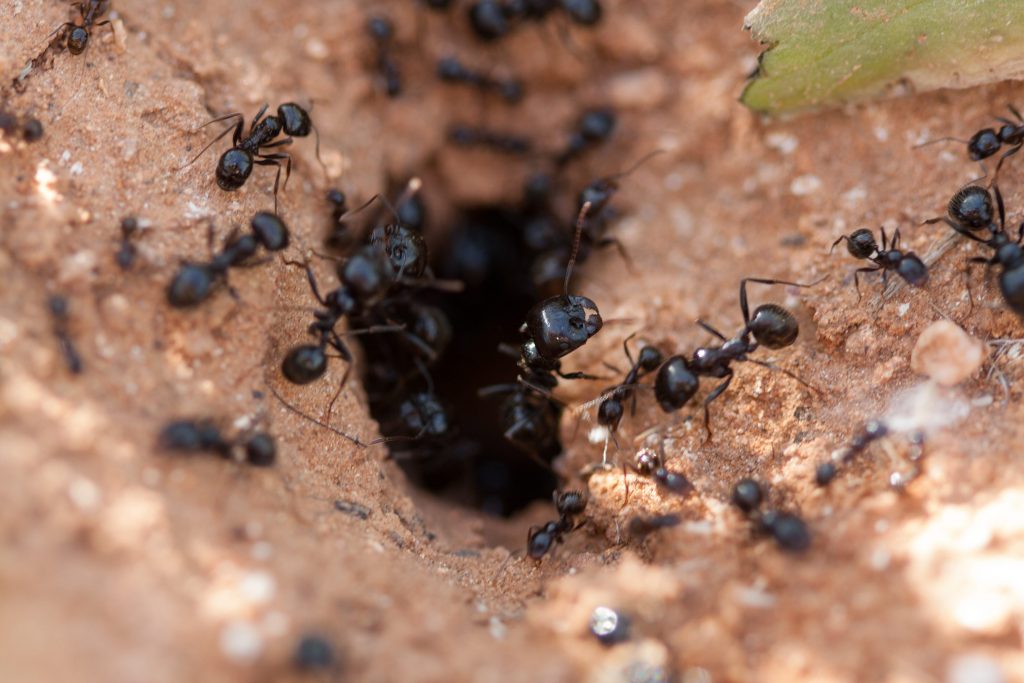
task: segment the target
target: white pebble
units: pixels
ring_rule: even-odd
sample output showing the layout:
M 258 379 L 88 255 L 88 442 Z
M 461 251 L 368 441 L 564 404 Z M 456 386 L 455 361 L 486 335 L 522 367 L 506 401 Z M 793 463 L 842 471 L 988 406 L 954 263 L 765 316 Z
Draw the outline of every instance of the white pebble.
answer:
M 1006 683 L 1006 678 L 998 662 L 986 656 L 978 654 L 960 655 L 951 661 L 946 678 L 947 683 Z
M 940 385 L 949 387 L 954 386 L 971 376 L 983 363 L 987 354 L 985 346 L 954 323 L 947 320 L 941 320 L 933 323 L 922 332 L 915 345 L 911 355 L 911 367 L 914 372 L 928 377 Z
M 220 642 L 221 650 L 228 659 L 239 664 L 245 664 L 253 662 L 261 655 L 264 645 L 262 636 L 257 628 L 252 624 L 246 621 L 235 621 L 227 624 L 222 630 L 220 636 Z
M 790 189 L 791 193 L 797 196 L 806 196 L 814 193 L 821 189 L 822 185 L 820 178 L 812 174 L 806 174 L 797 177 L 791 182 Z

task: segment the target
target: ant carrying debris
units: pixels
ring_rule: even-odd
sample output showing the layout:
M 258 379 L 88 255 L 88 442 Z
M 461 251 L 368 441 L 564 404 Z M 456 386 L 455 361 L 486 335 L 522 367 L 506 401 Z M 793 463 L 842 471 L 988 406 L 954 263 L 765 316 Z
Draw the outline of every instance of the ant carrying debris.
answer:
M 107 11 L 109 7 L 109 0 L 84 0 L 80 2 L 72 3 L 72 7 L 78 9 L 82 23 L 66 22 L 53 32 L 55 34 L 62 31 L 67 32 L 66 48 L 74 55 L 78 55 L 84 52 L 88 44 L 91 34 L 91 29 L 110 24 L 110 20 L 96 23 L 96 19 Z
M 69 307 L 67 299 L 60 295 L 52 295 L 48 301 L 48 306 L 53 322 L 53 333 L 57 339 L 68 370 L 73 374 L 81 374 L 83 370 L 83 364 L 80 356 L 71 339 L 68 328 L 69 318 Z
M 841 242 L 845 240 L 848 252 L 856 259 L 873 261 L 875 267 L 858 268 L 854 273 L 855 288 L 860 302 L 861 297 L 858 274 L 882 271 L 883 289 L 887 283 L 888 273 L 893 270 L 910 285 L 921 286 L 927 282 L 928 276 L 927 267 L 919 257 L 912 252 L 905 252 L 899 249 L 900 233 L 898 227 L 893 236 L 891 248 L 888 244 L 886 232 L 884 227 L 880 229 L 882 241 L 880 250 L 871 231 L 867 229 L 859 229 L 848 236 L 842 235 L 833 243 L 830 252 Z
M 1008 108 L 1017 121 L 1010 120 L 1004 117 L 995 117 L 1002 125 L 998 131 L 993 128 L 985 128 L 978 131 L 967 141 L 951 137 L 941 138 L 924 143 L 918 147 L 946 141 L 954 141 L 966 144 L 969 158 L 980 163 L 984 172 L 983 178 L 987 176 L 987 170 L 984 165 L 983 160 L 991 157 L 1005 147 L 1006 151 L 1001 156 L 996 166 L 994 178 L 997 179 L 1002 166 L 1006 159 L 1018 153 L 1024 145 L 1024 118 L 1016 107 L 1010 103 Z
M 385 91 L 388 96 L 393 98 L 398 96 L 402 89 L 401 77 L 398 68 L 391 55 L 391 51 L 394 34 L 394 27 L 390 19 L 383 16 L 372 16 L 367 23 L 367 31 L 376 44 L 377 56 L 377 68 L 384 82 Z
M 755 532 L 770 535 L 782 550 L 793 553 L 802 553 L 809 549 L 811 542 L 811 537 L 806 523 L 796 514 L 772 509 L 760 510 L 764 499 L 763 487 L 756 481 L 750 478 L 740 480 L 733 488 L 732 503 L 753 523 Z
M 998 223 L 992 217 L 992 200 L 988 190 L 979 186 L 970 186 L 961 190 L 951 199 L 948 209 L 948 216 L 929 220 L 925 223 L 944 222 L 958 233 L 991 249 L 993 254 L 990 258 L 973 257 L 968 260 L 967 278 L 967 290 L 970 298 L 970 266 L 977 263 L 985 264 L 987 268 L 999 266 L 998 279 L 1002 295 L 1009 308 L 1019 315 L 1024 315 L 1024 249 L 1020 246 L 1024 236 L 1024 223 L 1019 227 L 1016 241 L 1011 239 L 1005 228 L 1005 207 L 1001 191 L 997 185 L 993 185 L 997 209 Z
M 540 526 L 532 526 L 528 532 L 527 553 L 530 558 L 538 562 L 557 544 L 564 543 L 564 536 L 582 525 L 576 522 L 576 518 L 584 512 L 588 501 L 581 491 L 570 490 L 562 493 L 555 492 L 553 497 L 556 509 L 559 515 L 559 519 Z
M 514 155 L 524 155 L 529 154 L 533 146 L 531 141 L 527 137 L 466 125 L 458 124 L 450 127 L 448 131 L 448 140 L 454 144 L 463 147 L 477 147 L 486 148 L 502 154 Z
M 285 152 L 277 152 L 266 154 L 263 150 L 291 145 L 294 137 L 306 137 L 312 132 L 316 137 L 316 154 L 319 161 L 319 135 L 308 112 L 296 103 L 289 102 L 279 105 L 276 115 L 263 116 L 270 106 L 265 103 L 252 120 L 247 134 L 243 137 L 245 119 L 243 114 L 237 112 L 218 117 L 204 124 L 199 129 L 220 121 L 237 119 L 202 149 L 186 166 L 191 165 L 219 140 L 232 131 L 232 147 L 222 154 L 216 167 L 216 178 L 218 186 L 225 191 L 233 191 L 242 187 L 250 176 L 255 165 L 277 167 L 274 189 L 275 213 L 277 212 L 277 201 L 282 162 L 285 162 L 285 186 L 291 174 L 291 155 Z M 288 137 L 275 140 L 283 133 Z
M 289 245 L 289 232 L 283 221 L 275 214 L 267 212 L 258 212 L 251 221 L 252 232 L 239 236 L 231 236 L 224 248 L 207 263 L 185 262 L 168 285 L 167 294 L 169 303 L 176 308 L 187 308 L 197 306 L 209 297 L 217 283 L 226 281 L 229 268 L 242 266 L 254 256 L 261 245 L 268 251 L 280 251 Z
M 270 434 L 260 431 L 247 435 L 240 435 L 232 439 L 227 439 L 213 422 L 206 420 L 183 419 L 170 422 L 162 429 L 158 438 L 158 446 L 164 450 L 187 453 L 212 452 L 226 459 L 235 459 L 259 467 L 270 467 L 276 462 L 276 442 Z
M 722 341 L 722 345 L 698 348 L 690 358 L 679 355 L 669 358 L 658 372 L 655 383 L 655 396 L 664 412 L 672 412 L 684 406 L 696 392 L 699 386 L 699 377 L 710 377 L 724 380 L 704 399 L 704 416 L 707 439 L 711 438 L 709 405 L 727 389 L 733 378 L 732 362 L 751 362 L 772 370 L 778 370 L 813 390 L 809 384 L 791 372 L 773 364 L 748 357 L 761 346 L 771 349 L 781 349 L 792 345 L 798 337 L 799 327 L 793 314 L 778 304 L 762 304 L 750 315 L 747 299 L 746 287 L 748 282 L 770 285 L 781 284 L 804 288 L 810 287 L 822 281 L 805 284 L 770 279 L 744 278 L 740 286 L 740 304 L 744 325 L 731 340 L 702 320 L 697 320 L 697 324 Z
M 520 80 L 513 78 L 495 78 L 481 72 L 473 70 L 467 67 L 456 57 L 446 57 L 439 60 L 437 64 L 437 74 L 439 79 L 445 82 L 466 84 L 483 92 L 493 92 L 497 94 L 508 104 L 516 104 L 522 100 L 524 92 L 523 84 Z

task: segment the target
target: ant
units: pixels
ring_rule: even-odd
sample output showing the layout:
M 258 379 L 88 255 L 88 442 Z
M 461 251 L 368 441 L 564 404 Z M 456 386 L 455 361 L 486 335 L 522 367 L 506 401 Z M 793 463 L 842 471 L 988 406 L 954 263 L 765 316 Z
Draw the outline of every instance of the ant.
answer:
M 215 453 L 226 459 L 234 457 L 236 452 L 241 451 L 241 459 L 253 466 L 266 467 L 272 466 L 276 460 L 276 444 L 274 438 L 266 432 L 256 432 L 245 437 L 241 436 L 228 440 L 210 420 L 173 420 L 162 429 L 158 438 L 158 444 L 160 448 L 170 451 L 193 453 L 206 451 Z
M 1007 150 L 1001 156 L 997 164 L 994 177 L 998 177 L 1001 168 L 1006 159 L 1018 153 L 1024 145 L 1024 118 L 1016 107 L 1010 103 L 1008 108 L 1017 121 L 1010 120 L 1004 117 L 995 117 L 1002 125 L 997 132 L 994 128 L 984 128 L 975 133 L 969 140 L 965 141 L 956 138 L 946 137 L 924 143 L 918 147 L 944 141 L 966 142 L 968 155 L 971 160 L 981 163 L 983 171 L 987 172 L 982 161 L 994 155 L 1005 146 Z
M 454 144 L 464 147 L 485 147 L 500 153 L 512 155 L 522 155 L 529 154 L 532 149 L 532 142 L 527 138 L 519 136 L 466 125 L 455 125 L 448 130 L 448 140 Z
M 369 34 L 376 44 L 377 50 L 377 67 L 384 81 L 385 91 L 388 96 L 393 98 L 398 96 L 401 92 L 402 88 L 401 76 L 395 63 L 390 54 L 394 32 L 394 27 L 390 19 L 382 16 L 375 16 L 368 19 L 367 28 Z
M 882 242 L 880 250 L 871 231 L 867 229 L 859 229 L 848 236 L 843 234 L 831 245 L 830 254 L 838 244 L 845 240 L 848 252 L 855 258 L 873 262 L 876 266 L 857 269 L 854 274 L 855 287 L 860 301 L 860 295 L 858 274 L 883 271 L 883 289 L 886 285 L 889 271 L 894 271 L 908 283 L 914 286 L 922 286 L 927 282 L 928 276 L 927 267 L 919 257 L 912 252 L 904 252 L 899 249 L 900 231 L 896 228 L 890 249 L 884 227 L 880 229 Z
M 576 522 L 576 518 L 584 512 L 588 501 L 581 491 L 570 490 L 562 493 L 554 492 L 553 499 L 560 519 L 538 526 L 531 527 L 528 532 L 527 553 L 530 558 L 538 562 L 552 549 L 554 545 L 564 543 L 564 536 L 577 528 L 582 524 Z
M 624 402 L 632 400 L 632 410 L 635 414 L 636 399 L 635 395 L 637 383 L 640 378 L 658 369 L 663 364 L 663 356 L 660 350 L 652 346 L 645 346 L 640 349 L 637 360 L 633 359 L 628 347 L 629 341 L 635 337 L 635 332 L 624 341 L 623 348 L 631 366 L 623 382 L 602 392 L 603 399 L 598 407 L 597 418 L 598 424 L 607 427 L 610 432 L 615 433 L 624 414 Z
M 115 259 L 119 267 L 123 270 L 130 270 L 134 264 L 137 254 L 137 248 L 132 240 L 140 228 L 138 220 L 133 217 L 127 217 L 121 220 L 120 228 L 122 237 L 121 238 L 120 246 L 115 255 Z
M 331 207 L 331 221 L 329 230 L 324 244 L 330 249 L 343 252 L 350 248 L 355 238 L 343 219 L 349 210 L 345 193 L 337 189 L 332 189 L 327 192 L 326 198 Z
M 484 91 L 492 91 L 498 94 L 509 104 L 515 104 L 521 101 L 523 96 L 523 83 L 515 78 L 498 79 L 471 69 L 462 64 L 456 57 L 446 57 L 438 61 L 437 68 L 437 75 L 443 81 L 451 83 L 463 83 Z
M 168 301 L 173 307 L 186 308 L 197 306 L 208 298 L 217 282 L 225 280 L 229 269 L 243 264 L 253 256 L 261 245 L 268 251 L 280 251 L 289 245 L 289 232 L 283 221 L 275 214 L 267 212 L 258 212 L 251 221 L 252 233 L 230 238 L 226 246 L 207 263 L 185 262 L 177 272 L 168 287 L 167 292 Z
M 274 189 L 275 213 L 277 212 L 277 200 L 282 161 L 285 162 L 285 186 L 291 174 L 291 155 L 284 152 L 265 154 L 263 150 L 291 145 L 294 137 L 307 137 L 312 131 L 316 136 L 316 154 L 319 161 L 319 135 L 307 111 L 296 103 L 288 102 L 277 107 L 277 114 L 263 117 L 270 105 L 264 104 L 252 120 L 247 134 L 243 136 L 245 119 L 243 114 L 237 112 L 218 117 L 204 124 L 200 128 L 221 121 L 237 119 L 202 149 L 186 166 L 191 165 L 219 140 L 233 130 L 232 147 L 222 154 L 216 167 L 216 180 L 219 187 L 226 191 L 233 191 L 242 187 L 250 176 L 255 165 L 277 167 Z M 287 137 L 275 140 L 283 132 Z
M 829 460 L 818 465 L 815 471 L 815 480 L 818 486 L 827 487 L 839 473 L 839 468 L 848 466 L 855 458 L 864 453 L 871 444 L 884 438 L 891 434 L 892 429 L 884 420 L 872 419 L 865 423 L 845 447 L 832 453 Z M 924 434 L 918 430 L 908 435 L 912 448 L 908 459 L 914 467 L 908 472 L 892 472 L 889 477 L 890 486 L 896 489 L 904 488 L 920 474 L 919 462 L 923 453 Z
M 478 38 L 485 41 L 492 41 L 507 35 L 511 29 L 510 22 L 522 19 L 543 20 L 554 10 L 561 9 L 572 22 L 584 26 L 595 26 L 602 18 L 602 7 L 598 0 L 478 0 L 469 7 L 469 17 L 471 25 Z
M 792 513 L 771 509 L 761 511 L 761 507 L 764 499 L 763 487 L 755 480 L 747 478 L 741 480 L 734 486 L 731 497 L 732 503 L 754 524 L 756 532 L 770 535 L 782 550 L 793 553 L 801 553 L 810 548 L 811 537 L 806 523 L 798 516 Z
M 7 112 L 0 111 L 0 130 L 5 138 L 19 138 L 26 143 L 32 143 L 38 141 L 43 137 L 44 131 L 42 124 L 37 118 L 31 117 L 20 119 L 16 116 Z
M 598 108 L 585 111 L 578 120 L 565 148 L 556 158 L 556 164 L 560 167 L 583 154 L 586 150 L 606 141 L 612 136 L 617 124 L 617 118 L 613 110 L 609 108 Z
M 94 23 L 96 19 L 107 11 L 109 4 L 109 0 L 85 0 L 81 2 L 72 3 L 72 7 L 77 8 L 81 19 L 81 25 L 70 22 L 66 22 L 53 32 L 54 34 L 71 29 L 67 34 L 66 46 L 73 55 L 78 55 L 84 52 L 89 42 L 91 29 L 110 24 L 109 20 L 98 23 Z
M 656 482 L 659 486 L 675 494 L 683 496 L 687 495 L 694 490 L 694 486 L 684 474 L 666 469 L 664 462 L 664 453 L 657 452 L 651 448 L 644 447 L 638 450 L 632 467 L 636 473 L 649 478 Z M 628 481 L 627 483 L 626 498 L 628 502 Z
M 60 295 L 52 295 L 47 302 L 53 321 L 53 332 L 57 339 L 69 371 L 73 374 L 81 374 L 83 370 L 83 363 L 70 337 L 68 328 L 69 316 L 69 308 L 67 299 Z
M 680 355 L 669 358 L 658 372 L 655 383 L 655 396 L 664 412 L 673 412 L 686 404 L 699 388 L 699 376 L 723 379 L 704 400 L 704 418 L 708 441 L 711 437 L 709 404 L 721 395 L 731 383 L 734 374 L 732 362 L 752 362 L 768 369 L 779 370 L 809 388 L 814 388 L 794 374 L 774 364 L 748 357 L 761 346 L 770 349 L 781 349 L 792 345 L 798 337 L 799 325 L 791 312 L 776 304 L 761 304 L 750 316 L 746 290 L 747 282 L 770 285 L 781 284 L 804 288 L 813 286 L 821 281 L 805 284 L 770 279 L 744 278 L 740 285 L 740 304 L 744 325 L 731 340 L 702 320 L 696 321 L 700 326 L 720 340 L 722 345 L 698 348 L 690 359 Z
M 1019 315 L 1024 315 L 1024 249 L 1020 246 L 1024 236 L 1024 223 L 1019 227 L 1016 241 L 1011 240 L 1005 226 L 1005 207 L 1001 191 L 997 185 L 993 185 L 998 215 L 998 224 L 992 218 L 992 201 L 988 190 L 979 186 L 970 186 L 958 192 L 950 201 L 946 218 L 929 219 L 926 223 L 943 221 L 958 233 L 991 249 L 993 254 L 990 258 L 973 257 L 968 260 L 969 264 L 984 263 L 988 268 L 999 266 L 999 286 L 1004 299 L 1009 308 Z M 970 264 L 967 271 L 968 293 L 970 297 L 969 276 Z M 987 237 L 977 234 L 987 229 Z
M 682 523 L 682 518 L 676 514 L 664 514 L 646 517 L 642 516 L 636 516 L 630 519 L 627 527 L 629 535 L 636 540 L 641 540 L 653 533 L 659 530 L 677 526 Z

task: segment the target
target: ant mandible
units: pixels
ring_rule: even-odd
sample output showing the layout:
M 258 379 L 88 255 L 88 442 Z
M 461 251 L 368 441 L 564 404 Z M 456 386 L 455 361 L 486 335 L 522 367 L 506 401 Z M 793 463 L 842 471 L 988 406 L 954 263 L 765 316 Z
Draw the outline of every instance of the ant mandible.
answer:
M 867 229 L 859 229 L 849 235 L 842 235 L 833 243 L 830 252 L 841 242 L 845 240 L 848 252 L 856 259 L 872 261 L 876 266 L 857 269 L 854 273 L 855 288 L 858 294 L 858 302 L 861 298 L 859 287 L 859 273 L 883 272 L 883 289 L 886 285 L 889 271 L 894 271 L 908 283 L 914 286 L 922 286 L 927 282 L 928 276 L 927 267 L 919 257 L 912 252 L 905 252 L 899 249 L 900 231 L 896 228 L 890 249 L 884 227 L 880 229 L 882 241 L 880 250 L 871 231 Z
M 270 106 L 265 103 L 252 120 L 247 134 L 243 136 L 245 119 L 243 114 L 237 112 L 218 117 L 204 124 L 200 128 L 221 121 L 236 119 L 235 123 L 230 125 L 202 149 L 186 166 L 191 165 L 219 140 L 233 130 L 232 147 L 222 154 L 216 167 L 216 180 L 219 187 L 226 191 L 233 191 L 242 187 L 250 176 L 255 165 L 277 167 L 274 189 L 275 213 L 277 212 L 277 200 L 281 171 L 281 163 L 285 161 L 285 186 L 291 174 L 291 155 L 284 152 L 265 154 L 263 150 L 291 145 L 294 137 L 307 137 L 312 131 L 316 136 L 316 154 L 319 161 L 319 135 L 307 111 L 295 103 L 289 102 L 279 105 L 276 115 L 263 116 Z M 283 133 L 288 136 L 279 140 L 274 139 Z
M 673 412 L 686 404 L 699 388 L 699 376 L 716 378 L 724 380 L 710 392 L 703 404 L 707 439 L 711 438 L 709 415 L 709 404 L 717 398 L 729 387 L 734 374 L 732 362 L 751 362 L 766 368 L 780 371 L 813 390 L 808 383 L 789 371 L 770 363 L 749 357 L 760 345 L 770 349 L 780 349 L 792 345 L 798 337 L 799 325 L 792 313 L 778 304 L 762 304 L 750 315 L 745 285 L 749 282 L 768 285 L 781 284 L 804 288 L 818 284 L 821 280 L 808 284 L 761 278 L 743 278 L 740 285 L 740 304 L 744 325 L 731 340 L 702 320 L 697 320 L 697 324 L 722 341 L 722 345 L 698 348 L 690 359 L 680 355 L 669 358 L 658 372 L 655 383 L 655 396 L 664 412 Z

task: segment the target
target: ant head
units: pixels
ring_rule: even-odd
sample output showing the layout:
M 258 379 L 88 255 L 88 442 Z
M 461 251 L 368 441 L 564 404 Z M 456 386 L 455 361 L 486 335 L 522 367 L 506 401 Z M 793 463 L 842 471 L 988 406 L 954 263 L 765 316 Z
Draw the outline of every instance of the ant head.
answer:
M 799 327 L 795 318 L 787 309 L 775 304 L 762 304 L 755 309 L 746 329 L 752 334 L 760 345 L 770 349 L 777 349 L 786 347 L 794 343 L 798 336 Z
M 1000 136 L 996 131 L 990 128 L 986 128 L 973 135 L 968 142 L 968 154 L 972 160 L 977 161 L 990 157 L 998 151 L 1002 143 Z
M 603 210 L 612 197 L 618 189 L 618 184 L 614 178 L 602 178 L 594 181 L 584 188 L 580 193 L 578 197 L 578 210 L 587 204 L 591 205 L 589 212 L 590 216 L 596 214 Z
M 332 189 L 327 192 L 326 198 L 329 203 L 333 206 L 335 211 L 340 215 L 347 211 L 347 197 L 344 192 L 338 189 Z
M 600 142 L 609 138 L 615 129 L 617 121 L 614 111 L 609 108 L 599 108 L 584 112 L 577 125 L 579 134 L 588 142 Z
M 664 412 L 672 412 L 682 407 L 697 391 L 699 384 L 698 378 L 692 370 L 686 358 L 680 355 L 676 355 L 667 360 L 658 372 L 655 382 L 655 397 Z
M 251 222 L 252 231 L 258 241 L 269 251 L 279 251 L 284 249 L 289 245 L 290 235 L 288 228 L 278 215 L 270 212 L 257 212 Z
M 908 283 L 915 286 L 920 286 L 926 283 L 928 279 L 928 274 L 927 267 L 917 255 L 912 253 L 906 253 L 901 258 L 896 268 L 898 274 Z
M 433 393 L 420 392 L 412 395 L 403 402 L 400 407 L 400 413 L 402 421 L 411 433 L 437 437 L 446 435 L 449 431 L 450 425 L 445 407 Z
M 603 322 L 595 303 L 588 298 L 576 295 L 563 295 L 549 298 L 537 304 L 526 315 L 526 327 L 540 357 L 550 360 L 560 358 L 581 347 L 602 328 Z
M 286 355 L 282 363 L 282 373 L 289 382 L 301 385 L 310 383 L 322 377 L 327 368 L 327 356 L 323 347 L 315 345 L 302 345 L 292 348 Z
M 859 229 L 852 233 L 846 240 L 848 252 L 855 258 L 860 259 L 866 259 L 876 252 L 878 247 L 874 237 L 871 231 L 867 229 Z
M 450 56 L 441 58 L 437 63 L 437 76 L 442 80 L 450 81 L 462 79 L 466 74 L 466 69 L 456 57 Z
M 640 349 L 638 360 L 638 366 L 643 370 L 647 372 L 651 372 L 657 369 L 663 363 L 663 355 L 656 347 L 650 346 L 646 346 Z
M 276 445 L 272 436 L 265 432 L 257 432 L 250 437 L 244 444 L 245 456 L 246 462 L 251 465 L 261 467 L 268 467 L 273 465 L 276 460 Z
M 418 278 L 423 274 L 427 266 L 428 254 L 426 241 L 421 234 L 401 224 L 392 224 L 385 226 L 379 226 L 372 231 L 369 243 L 378 247 L 386 254 L 395 272 L 407 277 Z
M 556 509 L 561 516 L 575 516 L 583 513 L 587 504 L 587 500 L 582 491 L 574 490 L 571 490 L 560 493 L 556 493 L 554 500 Z
M 306 110 L 297 104 L 291 102 L 280 105 L 277 110 L 278 116 L 285 133 L 290 136 L 303 137 L 308 136 L 312 130 L 313 125 L 311 118 Z
M 386 17 L 377 15 L 370 17 L 367 23 L 367 29 L 371 37 L 375 40 L 381 43 L 387 42 L 393 37 L 394 29 L 392 22 Z
M 170 283 L 167 290 L 167 298 L 171 306 L 178 308 L 185 308 L 195 306 L 202 302 L 209 296 L 214 280 L 214 273 L 208 265 L 190 263 L 182 266 Z
M 469 18 L 472 28 L 479 39 L 486 41 L 493 41 L 507 34 L 509 30 L 509 25 L 501 4 L 494 0 L 478 0 L 469 9 Z
M 337 270 L 339 279 L 351 296 L 364 305 L 372 304 L 386 293 L 395 280 L 395 272 L 388 257 L 382 249 L 374 245 L 365 245 L 353 253 L 345 262 L 339 265 Z
M 761 485 L 756 481 L 750 478 L 746 478 L 739 481 L 734 487 L 732 492 L 731 501 L 742 511 L 748 514 L 759 507 L 763 500 L 763 491 Z
M 74 55 L 79 55 L 86 49 L 90 35 L 88 29 L 78 26 L 72 29 L 69 35 L 67 43 L 68 50 Z
M 617 396 L 611 396 L 600 403 L 597 414 L 597 423 L 613 431 L 617 428 L 624 414 L 624 407 L 621 399 Z
M 253 158 L 250 152 L 237 147 L 233 147 L 222 154 L 218 163 L 216 171 L 216 180 L 219 187 L 226 191 L 236 190 L 243 186 L 253 170 Z
M 540 560 L 550 550 L 554 543 L 558 529 L 557 522 L 549 522 L 543 526 L 531 528 L 528 535 L 527 553 L 529 557 L 535 560 Z
M 986 188 L 976 185 L 971 185 L 958 191 L 950 200 L 948 206 L 948 214 L 951 220 L 973 231 L 984 229 L 992 225 L 995 219 L 992 196 Z
M 598 0 L 561 0 L 562 7 L 572 21 L 578 24 L 586 26 L 592 26 L 597 24 L 600 20 L 602 16 L 602 8 Z

